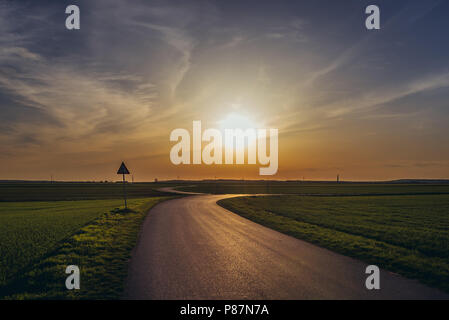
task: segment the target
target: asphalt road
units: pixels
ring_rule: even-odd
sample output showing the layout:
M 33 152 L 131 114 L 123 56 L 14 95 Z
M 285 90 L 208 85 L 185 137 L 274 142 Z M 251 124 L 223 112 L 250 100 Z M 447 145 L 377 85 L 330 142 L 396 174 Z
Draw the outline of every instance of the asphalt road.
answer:
M 245 219 L 217 205 L 216 200 L 239 195 L 194 195 L 160 203 L 152 209 L 145 219 L 137 246 L 133 251 L 125 292 L 125 299 L 448 299 L 449 295 L 381 269 L 380 290 L 369 290 L 365 288 L 366 264 L 280 233 Z

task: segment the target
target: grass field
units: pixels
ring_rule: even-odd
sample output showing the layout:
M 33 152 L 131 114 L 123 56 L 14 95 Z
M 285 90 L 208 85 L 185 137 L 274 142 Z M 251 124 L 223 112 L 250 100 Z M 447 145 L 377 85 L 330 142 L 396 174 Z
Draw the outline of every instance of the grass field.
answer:
M 121 183 L 0 182 L 0 299 L 115 299 L 121 296 L 131 250 L 135 245 L 140 225 L 148 208 L 168 198 L 156 188 L 186 184 L 180 190 L 214 193 L 249 194 L 253 193 L 286 194 L 281 196 L 245 197 L 223 200 L 219 204 L 251 220 L 293 236 L 388 269 L 431 285 L 449 292 L 449 184 L 316 183 L 310 182 L 249 181 L 140 183 L 126 184 L 131 212 L 116 210 L 123 205 Z M 65 288 L 65 267 L 71 264 L 79 265 L 81 272 L 81 290 L 69 291 Z
M 86 224 L 102 214 L 122 205 L 123 201 L 119 200 L 94 200 L 92 201 L 70 201 L 48 202 L 20 202 L 0 203 L 0 285 L 4 285 L 15 274 L 34 261 L 54 249 L 60 241 L 68 237 Z
M 0 298 L 27 299 L 53 298 L 62 299 L 83 299 L 87 298 L 98 299 L 119 298 L 123 290 L 123 282 L 127 273 L 127 263 L 132 249 L 136 243 L 139 227 L 148 209 L 167 197 L 155 197 L 151 198 L 129 200 L 130 213 L 116 209 L 123 205 L 123 200 L 56 201 L 52 202 L 14 202 L 0 203 L 0 245 L 1 263 Z M 65 288 L 65 267 L 72 264 L 79 265 L 81 272 L 81 290 L 69 291 Z
M 0 182 L 0 202 L 11 201 L 53 201 L 76 200 L 111 199 L 121 199 L 123 196 L 123 187 L 122 183 L 108 183 L 64 182 Z M 168 195 L 155 190 L 168 185 L 161 183 L 126 183 L 127 198 L 139 198 Z
M 219 201 L 220 205 L 251 220 L 279 231 L 346 255 L 351 256 L 412 278 L 418 279 L 424 283 L 449 291 L 449 195 L 379 196 L 309 196 L 286 195 L 282 196 L 246 197 L 231 198 Z
M 364 195 L 407 194 L 411 195 L 416 194 L 449 194 L 449 184 L 409 184 L 355 183 L 327 183 L 305 182 L 255 181 L 244 181 L 240 182 L 236 181 L 224 182 L 221 181 L 217 182 L 207 182 L 197 183 L 193 186 L 186 186 L 178 188 L 177 190 L 207 193 L 220 194 L 292 194 L 315 195 Z

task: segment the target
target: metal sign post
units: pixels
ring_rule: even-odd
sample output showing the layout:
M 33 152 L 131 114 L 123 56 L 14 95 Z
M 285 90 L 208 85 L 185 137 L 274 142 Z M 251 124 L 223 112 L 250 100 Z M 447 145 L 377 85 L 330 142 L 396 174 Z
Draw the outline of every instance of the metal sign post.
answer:
M 124 163 L 125 162 L 122 162 L 120 167 L 117 172 L 117 174 L 122 174 L 123 176 L 123 189 L 124 195 L 125 209 L 127 209 L 126 189 L 126 185 L 125 174 L 130 174 L 129 170 L 127 168 Z

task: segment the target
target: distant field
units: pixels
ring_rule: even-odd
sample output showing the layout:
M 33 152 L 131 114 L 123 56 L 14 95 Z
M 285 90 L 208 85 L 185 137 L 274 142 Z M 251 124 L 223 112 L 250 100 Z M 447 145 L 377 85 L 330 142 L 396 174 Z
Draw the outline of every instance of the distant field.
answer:
M 51 201 L 74 200 L 112 199 L 119 199 L 123 197 L 123 185 L 119 183 L 78 183 L 56 182 L 52 183 L 48 182 L 0 182 L 0 202 L 9 201 Z M 138 198 L 158 196 L 167 195 L 156 190 L 167 185 L 158 183 L 127 183 L 126 190 L 128 198 Z
M 197 183 L 193 186 L 186 186 L 178 188 L 178 190 L 218 194 L 293 194 L 316 195 L 366 195 L 405 194 L 449 194 L 449 184 L 381 184 L 359 183 L 342 183 L 338 184 L 334 183 L 284 182 L 220 182 L 215 183 L 211 182 Z
M 330 183 L 270 181 L 222 181 L 214 182 L 204 181 L 194 182 L 185 181 L 179 182 L 139 183 L 127 183 L 126 188 L 128 198 L 139 198 L 170 195 L 156 190 L 168 186 L 180 186 L 178 190 L 220 194 L 255 194 L 259 193 L 276 194 L 285 194 L 356 195 L 363 194 L 367 195 L 396 194 L 449 194 L 449 184 L 389 184 L 355 183 Z M 53 182 L 0 182 L 0 202 L 17 201 L 53 201 L 107 199 L 119 199 L 123 197 L 123 185 L 119 183 Z
M 385 268 L 399 273 L 411 278 L 416 278 L 427 284 L 449 291 L 449 195 L 385 196 L 334 196 L 330 197 L 286 195 L 284 196 L 242 197 L 227 199 L 219 201 L 220 205 L 253 221 L 290 235 Z M 404 190 L 404 186 L 398 186 L 398 190 Z M 421 188 L 413 187 L 415 191 Z
M 58 201 L 52 202 L 18 202 L 0 203 L 0 298 L 31 299 L 48 298 L 69 299 L 87 298 L 98 299 L 119 298 L 122 293 L 124 280 L 127 273 L 127 263 L 132 249 L 136 242 L 140 225 L 148 209 L 167 197 L 144 199 L 131 199 L 128 203 L 133 212 L 125 212 L 115 209 L 123 205 L 123 200 Z M 81 272 L 81 291 L 69 291 L 65 289 L 65 267 L 71 264 L 79 265 Z

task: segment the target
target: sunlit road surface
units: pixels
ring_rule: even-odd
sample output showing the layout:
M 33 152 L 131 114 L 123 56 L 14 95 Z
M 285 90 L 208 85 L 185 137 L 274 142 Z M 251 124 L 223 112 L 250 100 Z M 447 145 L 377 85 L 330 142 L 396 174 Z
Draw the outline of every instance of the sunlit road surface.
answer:
M 131 259 L 125 293 L 125 299 L 448 299 L 449 295 L 381 269 L 380 290 L 368 290 L 365 286 L 367 264 L 344 256 L 280 233 L 245 219 L 217 205 L 215 201 L 239 195 L 193 195 L 188 197 L 167 201 L 159 204 L 150 211 L 143 224 L 140 237 Z

